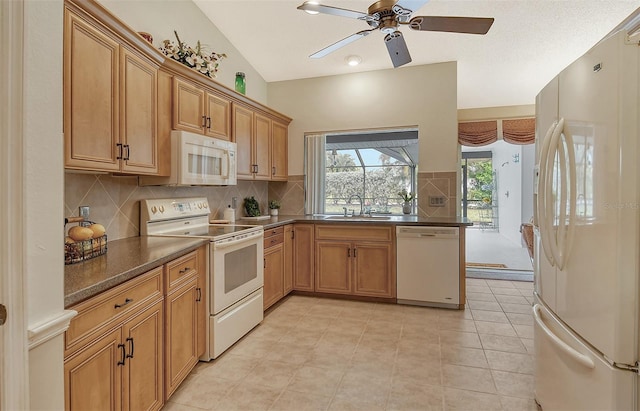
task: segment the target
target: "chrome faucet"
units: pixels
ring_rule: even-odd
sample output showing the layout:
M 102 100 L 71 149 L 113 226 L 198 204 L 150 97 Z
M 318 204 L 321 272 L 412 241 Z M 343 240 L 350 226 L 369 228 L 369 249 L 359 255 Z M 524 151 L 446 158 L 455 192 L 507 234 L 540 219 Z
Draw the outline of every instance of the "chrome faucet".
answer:
M 363 214 L 363 201 L 361 196 L 357 194 L 353 194 L 348 198 L 347 203 L 349 203 L 353 197 L 357 197 L 359 199 L 360 205 L 360 211 L 359 215 L 362 216 Z

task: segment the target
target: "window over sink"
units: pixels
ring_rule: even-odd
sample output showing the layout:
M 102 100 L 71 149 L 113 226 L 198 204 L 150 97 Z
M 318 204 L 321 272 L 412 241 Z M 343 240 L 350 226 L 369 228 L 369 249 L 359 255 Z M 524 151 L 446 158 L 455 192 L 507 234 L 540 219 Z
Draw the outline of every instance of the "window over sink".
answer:
M 314 200 L 317 207 L 311 212 L 327 214 L 343 214 L 345 209 L 352 210 L 357 214 L 362 210 L 380 214 L 402 214 L 403 200 L 398 193 L 403 189 L 410 193 L 417 193 L 418 131 L 414 129 L 356 132 L 329 134 L 315 137 L 324 137 L 324 148 L 315 149 L 315 158 L 325 154 L 323 159 L 316 158 L 318 165 L 312 170 L 307 166 L 307 172 L 312 171 L 323 173 L 315 190 L 318 197 Z M 311 150 L 307 144 L 307 161 L 312 161 L 309 157 Z M 412 213 L 415 213 L 416 201 L 411 202 Z

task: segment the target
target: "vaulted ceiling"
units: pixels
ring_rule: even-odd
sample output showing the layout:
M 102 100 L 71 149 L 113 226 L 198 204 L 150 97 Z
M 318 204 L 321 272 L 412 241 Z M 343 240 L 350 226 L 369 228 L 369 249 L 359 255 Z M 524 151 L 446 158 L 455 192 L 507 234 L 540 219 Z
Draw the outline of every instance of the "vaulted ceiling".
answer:
M 420 65 L 451 61 L 458 61 L 458 108 L 486 107 L 533 104 L 540 89 L 561 70 L 586 51 L 640 6 L 640 1 L 576 0 L 430 0 L 413 15 L 494 17 L 495 21 L 487 35 L 413 31 L 405 27 L 401 28 L 413 60 L 409 65 Z M 343 38 L 370 27 L 363 21 L 323 14 L 311 15 L 296 9 L 304 0 L 193 0 L 267 82 L 271 82 L 393 68 L 383 40 L 384 35 L 377 31 L 320 59 L 309 59 L 309 55 Z M 365 12 L 373 0 L 318 0 L 323 4 Z M 359 55 L 363 62 L 357 67 L 347 66 L 345 59 L 351 55 Z M 399 95 L 412 90 L 396 90 Z

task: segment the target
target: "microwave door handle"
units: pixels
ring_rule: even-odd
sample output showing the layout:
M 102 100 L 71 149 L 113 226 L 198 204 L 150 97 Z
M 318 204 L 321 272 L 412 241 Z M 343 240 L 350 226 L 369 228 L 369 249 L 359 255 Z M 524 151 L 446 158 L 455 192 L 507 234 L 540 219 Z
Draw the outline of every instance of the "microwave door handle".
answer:
M 220 250 L 229 248 L 233 247 L 247 243 L 250 243 L 255 242 L 258 236 L 251 236 L 236 240 L 234 240 L 222 243 L 215 243 L 214 241 L 214 250 Z

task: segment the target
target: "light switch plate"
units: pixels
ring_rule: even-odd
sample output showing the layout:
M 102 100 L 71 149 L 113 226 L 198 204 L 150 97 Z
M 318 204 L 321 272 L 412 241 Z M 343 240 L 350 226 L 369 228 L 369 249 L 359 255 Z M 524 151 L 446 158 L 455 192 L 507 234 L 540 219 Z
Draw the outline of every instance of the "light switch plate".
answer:
M 429 206 L 432 207 L 444 207 L 446 203 L 446 197 L 444 196 L 429 196 Z

